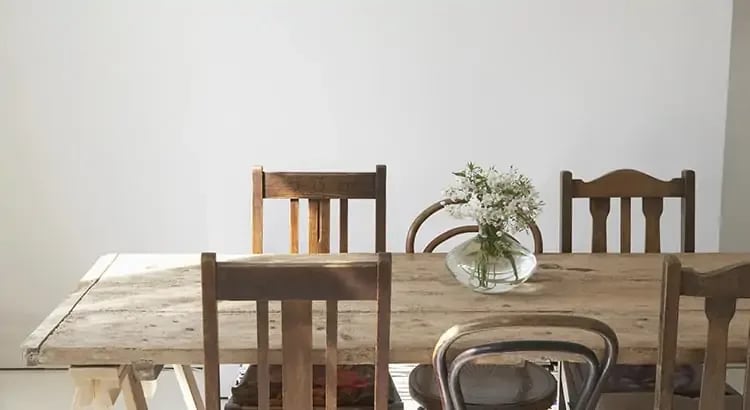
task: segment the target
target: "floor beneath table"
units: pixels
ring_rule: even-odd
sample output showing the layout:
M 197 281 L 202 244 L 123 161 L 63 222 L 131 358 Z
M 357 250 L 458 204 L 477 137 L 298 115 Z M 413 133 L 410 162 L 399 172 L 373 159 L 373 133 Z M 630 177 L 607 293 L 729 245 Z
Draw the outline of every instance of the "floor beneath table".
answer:
M 0 410 L 48 410 L 68 408 L 73 392 L 72 385 L 66 372 L 61 370 L 0 370 Z M 160 380 L 155 396 L 149 402 L 149 408 L 153 410 L 182 409 L 182 401 L 177 384 L 170 368 L 166 369 Z M 408 374 L 413 366 L 407 365 L 391 365 L 391 372 L 400 395 L 404 401 L 405 410 L 414 410 L 418 408 L 417 404 L 410 399 L 408 392 Z M 733 369 L 728 370 L 728 382 L 736 389 L 741 392 L 743 388 L 744 368 Z M 231 378 L 232 370 L 227 369 L 222 376 L 226 379 Z M 115 409 L 124 410 L 123 404 L 119 401 Z M 198 380 L 202 381 L 202 374 L 197 374 Z

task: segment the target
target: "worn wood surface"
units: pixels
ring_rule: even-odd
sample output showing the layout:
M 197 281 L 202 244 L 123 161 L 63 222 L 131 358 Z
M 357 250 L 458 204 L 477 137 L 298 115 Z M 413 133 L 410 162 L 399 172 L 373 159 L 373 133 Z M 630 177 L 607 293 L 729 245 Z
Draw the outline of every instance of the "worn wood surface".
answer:
M 482 295 L 466 289 L 453 278 L 445 266 L 444 254 L 393 254 L 393 270 L 390 362 L 429 363 L 432 349 L 440 334 L 452 325 L 493 314 L 547 312 L 568 313 L 596 318 L 608 324 L 617 332 L 621 346 L 619 361 L 623 363 L 656 363 L 659 323 L 661 278 L 663 254 L 545 254 L 539 256 L 539 272 L 525 284 L 508 293 L 500 295 Z M 23 345 L 23 351 L 29 365 L 120 364 L 149 361 L 156 363 L 203 363 L 199 255 L 120 254 L 111 264 L 64 314 L 55 311 Z M 220 302 L 219 307 L 220 360 L 225 363 L 248 363 L 256 360 L 255 304 L 251 302 Z M 376 308 L 374 302 L 340 302 L 338 360 L 345 363 L 373 362 L 375 337 L 373 331 Z M 681 301 L 677 361 L 700 363 L 704 358 L 707 325 L 702 299 L 683 297 Z M 744 362 L 746 354 L 750 302 L 738 301 L 736 316 L 730 325 L 727 357 L 730 362 Z M 679 254 L 684 266 L 701 271 L 710 271 L 729 264 L 750 261 L 750 254 Z M 326 314 L 324 301 L 313 305 L 313 361 L 324 363 Z M 281 350 L 279 304 L 270 302 L 270 361 L 279 363 Z M 486 335 L 506 339 L 519 336 L 545 338 L 548 332 L 535 330 L 513 331 Z M 331 259 L 368 260 L 372 255 L 350 254 L 345 256 L 331 255 Z M 569 338 L 582 342 L 594 342 L 584 336 L 571 333 Z M 251 257 L 287 260 L 288 256 L 258 255 Z M 296 256 L 306 258 L 322 256 Z

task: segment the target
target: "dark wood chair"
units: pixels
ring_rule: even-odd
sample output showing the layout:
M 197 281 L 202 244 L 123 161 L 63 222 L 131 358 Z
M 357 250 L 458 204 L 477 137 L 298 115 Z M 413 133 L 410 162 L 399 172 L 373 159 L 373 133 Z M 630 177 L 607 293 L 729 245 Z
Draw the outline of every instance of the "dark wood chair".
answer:
M 423 224 L 433 215 L 440 211 L 448 204 L 458 203 L 450 200 L 442 200 L 431 205 L 421 212 L 413 221 L 408 230 L 405 249 L 407 253 L 414 253 L 417 233 Z M 424 253 L 431 253 L 441 244 L 450 239 L 458 235 L 466 233 L 475 233 L 479 231 L 478 225 L 462 225 L 448 230 L 438 235 L 429 242 L 422 251 Z M 540 230 L 534 221 L 528 221 L 528 227 L 534 242 L 534 254 L 540 254 L 543 252 L 543 238 Z
M 555 402 L 556 381 L 549 371 L 543 367 L 532 363 L 525 363 L 523 367 L 498 365 L 482 366 L 470 366 L 462 375 L 462 383 L 467 387 L 464 392 L 465 401 L 471 404 L 473 409 L 496 408 L 499 404 L 504 409 L 547 409 Z M 411 396 L 425 408 L 429 410 L 441 408 L 441 399 L 433 365 L 422 364 L 417 366 L 410 374 L 409 385 Z M 443 200 L 430 205 L 416 217 L 409 228 L 406 240 L 406 253 L 414 253 L 417 234 L 422 225 L 432 216 L 444 208 L 445 204 L 455 203 L 448 200 Z M 422 252 L 430 253 L 447 240 L 461 234 L 478 232 L 478 225 L 463 225 L 445 231 L 429 241 Z M 520 397 L 515 390 L 498 388 L 490 390 L 475 387 L 487 384 L 496 386 L 507 385 L 523 379 L 530 394 Z M 529 221 L 528 226 L 534 242 L 534 252 L 538 254 L 543 253 L 543 242 L 541 231 L 533 221 Z M 479 380 L 485 381 L 480 385 Z
M 251 226 L 252 238 L 251 252 L 255 254 L 264 253 L 264 203 L 268 200 L 285 200 L 289 202 L 289 253 L 300 253 L 300 201 L 308 201 L 308 254 L 330 253 L 331 233 L 331 201 L 339 201 L 339 253 L 347 253 L 349 248 L 349 200 L 375 200 L 375 252 L 384 252 L 386 247 L 386 165 L 377 165 L 374 172 L 267 172 L 260 165 L 252 168 Z M 242 371 L 234 384 L 233 391 L 238 392 L 246 390 L 246 380 Z M 262 313 L 268 311 L 268 301 L 258 301 L 258 310 Z M 241 403 L 235 403 L 237 397 L 231 397 L 230 404 L 241 408 Z M 330 301 L 328 308 L 332 310 L 337 307 L 334 301 Z
M 391 256 L 388 252 L 351 258 L 340 255 L 289 255 L 268 257 L 258 256 L 238 260 L 217 262 L 216 253 L 203 253 L 201 258 L 203 318 L 203 332 L 206 410 L 220 410 L 220 386 L 219 371 L 220 357 L 218 301 L 281 301 L 281 349 L 272 353 L 282 360 L 282 403 L 285 410 L 309 410 L 313 408 L 313 350 L 323 350 L 323 346 L 313 346 L 312 300 L 328 300 L 326 312 L 325 363 L 325 408 L 329 410 L 337 409 L 337 362 L 338 317 L 336 300 L 375 300 L 377 304 L 376 341 L 375 349 L 374 410 L 388 409 L 389 381 L 388 365 L 389 357 L 391 287 Z M 269 357 L 272 352 L 270 348 L 268 311 L 257 310 L 257 378 L 258 410 L 270 409 Z
M 681 248 L 682 252 L 695 252 L 695 173 L 691 170 L 684 170 L 681 177 L 666 181 L 660 180 L 639 171 L 630 169 L 620 169 L 588 182 L 573 178 L 571 171 L 561 171 L 561 238 L 560 242 L 561 252 L 567 253 L 572 252 L 573 216 L 572 208 L 573 200 L 579 198 L 588 199 L 592 220 L 591 249 L 592 253 L 607 253 L 607 222 L 612 198 L 619 198 L 621 215 L 620 222 L 620 253 L 631 253 L 631 198 L 642 198 L 642 206 L 645 219 L 645 253 L 659 253 L 661 249 L 660 221 L 663 210 L 664 198 L 680 198 L 682 203 L 681 222 L 682 229 Z
M 561 172 L 561 214 L 560 241 L 561 253 L 572 253 L 573 219 L 573 199 L 588 199 L 590 213 L 592 218 L 591 253 L 604 253 L 608 252 L 607 235 L 607 220 L 610 213 L 612 199 L 619 198 L 620 212 L 620 253 L 631 253 L 631 221 L 632 215 L 631 198 L 642 198 L 642 209 L 645 219 L 645 253 L 659 253 L 661 249 L 661 233 L 660 224 L 665 199 L 674 198 L 681 200 L 681 252 L 695 252 L 695 173 L 691 170 L 683 170 L 680 177 L 665 181 L 633 169 L 619 169 L 587 182 L 580 179 L 574 179 L 572 173 L 566 170 Z M 565 407 L 565 400 L 562 396 L 562 385 L 559 385 L 561 409 Z M 573 362 L 560 367 L 577 366 Z M 636 366 L 646 370 L 648 366 Z
M 662 301 L 660 317 L 659 346 L 656 378 L 655 409 L 662 410 L 672 410 L 674 379 L 677 349 L 680 296 L 705 298 L 705 311 L 708 321 L 708 329 L 700 393 L 699 410 L 720 410 L 725 408 L 727 345 L 729 325 L 735 313 L 737 299 L 750 297 L 750 263 L 732 265 L 710 272 L 700 273 L 690 268 L 684 268 L 677 257 L 670 255 L 665 258 L 662 286 Z M 750 409 L 750 372 L 746 372 L 743 409 Z

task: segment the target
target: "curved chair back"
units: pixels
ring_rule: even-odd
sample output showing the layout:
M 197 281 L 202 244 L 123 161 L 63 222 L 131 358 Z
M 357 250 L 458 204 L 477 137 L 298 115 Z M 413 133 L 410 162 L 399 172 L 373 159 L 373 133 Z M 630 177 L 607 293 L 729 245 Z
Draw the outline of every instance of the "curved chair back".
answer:
M 603 322 L 591 318 L 576 316 L 544 314 L 510 315 L 491 317 L 453 326 L 444 333 L 436 344 L 433 354 L 433 363 L 437 377 L 444 409 L 465 410 L 459 384 L 460 371 L 468 363 L 486 356 L 512 352 L 556 352 L 578 355 L 585 361 L 589 369 L 588 376 L 574 410 L 592 410 L 596 408 L 603 386 L 616 362 L 618 351 L 618 340 L 613 330 Z M 558 340 L 529 340 L 503 341 L 470 347 L 462 352 L 449 364 L 447 360 L 447 355 L 450 348 L 457 340 L 467 335 L 506 327 L 518 327 L 561 328 L 577 329 L 597 334 L 604 340 L 604 352 L 601 361 L 589 347 L 574 342 Z
M 420 213 L 412 223 L 408 230 L 406 242 L 406 253 L 415 253 L 415 244 L 417 232 L 427 219 L 434 214 L 443 209 L 446 205 L 460 203 L 459 201 L 446 200 L 442 200 L 431 205 Z M 437 236 L 428 243 L 422 252 L 427 253 L 431 253 L 441 244 L 451 238 L 463 233 L 474 233 L 479 231 L 478 225 L 463 225 L 445 231 Z M 534 221 L 528 221 L 528 228 L 533 238 L 534 244 L 534 254 L 540 254 L 543 252 L 543 240 L 540 230 Z

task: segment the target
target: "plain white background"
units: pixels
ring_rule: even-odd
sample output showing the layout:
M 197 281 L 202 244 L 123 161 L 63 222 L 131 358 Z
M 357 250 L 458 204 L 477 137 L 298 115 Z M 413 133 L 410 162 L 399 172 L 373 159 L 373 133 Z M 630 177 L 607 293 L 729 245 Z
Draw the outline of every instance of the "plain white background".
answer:
M 440 191 L 468 160 L 505 167 L 513 163 L 534 180 L 547 205 L 539 221 L 549 251 L 558 250 L 559 170 L 568 169 L 587 180 L 617 167 L 637 168 L 664 179 L 678 176 L 681 169 L 694 168 L 698 177 L 697 249 L 710 251 L 718 248 L 721 187 L 732 1 L 673 0 L 385 1 L 154 1 L 108 1 L 0 0 L 0 291 L 0 366 L 21 366 L 18 344 L 72 288 L 98 255 L 108 252 L 241 252 L 249 250 L 249 169 L 255 163 L 276 170 L 372 170 L 379 162 L 388 165 L 388 248 L 402 251 L 408 224 L 423 207 L 440 198 Z M 269 212 L 266 234 L 267 251 L 286 251 L 286 214 L 280 204 Z M 371 205 L 355 208 L 351 249 L 372 250 Z M 662 225 L 665 251 L 678 249 L 678 204 L 669 204 Z M 576 208 L 575 250 L 586 250 L 589 230 L 586 206 Z M 425 232 L 426 236 L 451 222 L 444 218 Z M 642 246 L 641 230 L 636 230 L 633 246 Z M 614 231 L 610 246 L 618 247 Z

